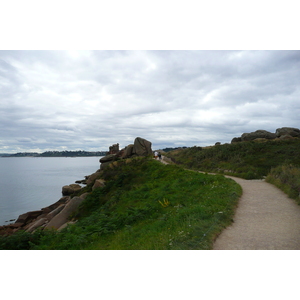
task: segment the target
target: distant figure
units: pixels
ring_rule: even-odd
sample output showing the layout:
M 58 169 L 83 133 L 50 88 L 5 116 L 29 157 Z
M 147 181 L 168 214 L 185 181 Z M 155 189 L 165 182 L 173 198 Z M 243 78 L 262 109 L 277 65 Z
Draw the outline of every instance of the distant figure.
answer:
M 155 151 L 154 154 L 155 159 L 157 159 L 158 155 L 158 153 L 159 152 Z
M 161 160 L 161 153 L 159 151 L 158 154 L 159 160 Z

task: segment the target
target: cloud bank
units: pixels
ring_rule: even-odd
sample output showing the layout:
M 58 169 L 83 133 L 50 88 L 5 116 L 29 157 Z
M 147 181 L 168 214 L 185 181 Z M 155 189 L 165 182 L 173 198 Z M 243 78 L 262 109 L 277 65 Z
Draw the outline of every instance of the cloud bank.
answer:
M 259 129 L 275 132 L 276 128 L 287 126 L 299 128 L 300 102 L 300 51 L 112 51 L 97 50 L 95 51 L 0 51 L 0 153 L 6 153 L 54 150 L 107 150 L 110 145 L 118 142 L 122 148 L 133 142 L 135 137 L 140 136 L 152 142 L 154 149 L 167 147 L 212 145 L 216 142 L 226 143 L 236 136 Z

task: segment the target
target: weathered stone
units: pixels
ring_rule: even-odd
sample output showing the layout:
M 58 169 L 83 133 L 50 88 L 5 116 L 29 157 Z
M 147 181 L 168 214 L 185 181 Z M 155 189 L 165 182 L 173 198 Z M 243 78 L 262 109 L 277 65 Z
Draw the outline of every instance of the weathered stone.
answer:
M 80 184 L 86 184 L 86 180 L 76 180 L 75 183 Z
M 125 148 L 121 149 L 120 151 L 116 153 L 116 157 L 119 158 L 120 158 L 124 156 Z
M 101 175 L 103 173 L 97 172 L 95 173 L 94 173 L 89 176 L 88 177 L 87 182 L 86 180 L 87 185 L 91 185 L 96 181 L 94 180 L 98 179 Z
M 70 221 L 65 223 L 61 226 L 56 230 L 60 231 L 68 226 L 69 225 L 74 224 L 78 221 Z
M 31 225 L 31 226 L 25 231 L 30 233 L 32 232 L 39 227 L 40 227 L 46 223 L 47 222 L 48 222 L 47 218 L 42 218 L 38 220 Z
M 52 218 L 62 211 L 62 210 L 65 206 L 65 204 L 61 204 L 61 205 L 54 209 L 54 210 L 47 214 L 46 219 L 50 221 Z
M 231 142 L 231 143 L 235 143 L 240 142 L 242 141 L 241 137 L 236 137 L 232 139 Z
M 7 227 L 12 228 L 19 228 L 23 226 L 24 224 L 25 223 L 17 222 L 19 223 L 15 223 L 13 224 L 7 225 Z
M 241 137 L 242 141 L 251 141 L 258 138 L 273 139 L 275 139 L 277 134 L 269 132 L 265 130 L 257 130 L 257 131 L 249 133 L 243 133 Z
M 119 144 L 117 143 L 118 144 L 113 144 L 113 145 L 109 147 L 109 154 L 115 154 L 119 152 Z
M 101 179 L 97 179 L 94 184 L 92 188 L 92 190 L 96 189 L 97 188 L 101 188 L 105 186 L 105 180 Z
M 296 137 L 300 138 L 300 130 L 296 128 L 288 127 L 284 127 L 276 129 L 276 136 L 279 137 L 283 136 L 284 135 L 290 135 L 292 137 Z
M 80 198 L 85 199 L 90 193 L 87 192 L 81 195 L 80 194 Z
M 111 155 L 107 155 L 101 158 L 100 158 L 99 162 L 102 163 L 109 162 L 107 161 L 112 161 L 116 158 L 116 154 L 109 154 Z
M 45 226 L 45 229 L 49 229 L 54 228 L 52 229 L 57 229 L 61 226 L 68 221 L 69 216 L 78 209 L 79 205 L 80 205 L 84 199 L 80 197 L 75 197 L 71 199 L 60 213 L 53 217 L 49 223 Z
M 111 163 L 111 161 L 108 162 L 102 163 L 101 162 L 100 169 L 102 170 L 106 169 Z
M 137 137 L 134 142 L 133 153 L 133 154 L 137 154 L 139 156 L 145 156 L 152 155 L 153 152 L 151 147 L 152 143 L 143 138 Z
M 72 184 L 64 186 L 62 188 L 62 193 L 65 197 L 67 195 L 71 195 L 75 192 L 80 190 L 81 188 L 82 187 L 78 184 Z
M 35 219 L 44 212 L 41 210 L 37 211 L 31 211 L 26 213 L 19 216 L 15 223 L 15 224 L 18 223 L 24 224 L 22 226 L 30 222 Z
M 66 203 L 71 199 L 70 196 L 65 196 L 61 198 L 58 201 L 51 205 L 47 207 L 43 208 L 42 209 L 43 213 L 48 213 L 52 211 L 62 204 L 65 204 Z
M 215 146 L 220 145 L 222 144 L 220 142 L 216 142 L 215 145 Z
M 125 146 L 124 152 L 122 156 L 122 158 L 127 158 L 132 156 L 133 152 L 134 146 L 133 144 L 129 144 L 126 148 Z
M 283 135 L 282 134 L 279 138 L 280 140 L 284 140 L 293 139 L 293 137 L 291 135 L 287 134 Z

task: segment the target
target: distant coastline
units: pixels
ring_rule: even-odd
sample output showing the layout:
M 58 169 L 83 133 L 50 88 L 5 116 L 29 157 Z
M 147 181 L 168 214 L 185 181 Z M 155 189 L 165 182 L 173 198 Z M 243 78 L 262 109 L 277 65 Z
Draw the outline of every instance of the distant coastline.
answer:
M 80 157 L 101 156 L 105 156 L 107 153 L 107 151 L 85 151 L 79 150 L 77 151 L 47 151 L 42 153 L 32 152 L 23 152 L 12 154 L 4 153 L 0 153 L 0 157 Z

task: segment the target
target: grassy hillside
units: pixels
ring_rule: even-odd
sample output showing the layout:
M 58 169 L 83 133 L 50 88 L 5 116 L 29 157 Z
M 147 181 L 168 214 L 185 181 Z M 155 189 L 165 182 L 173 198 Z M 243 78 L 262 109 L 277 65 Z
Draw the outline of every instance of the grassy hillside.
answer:
M 121 160 L 112 168 L 106 169 L 102 176 L 107 182 L 106 187 L 96 189 L 87 197 L 73 217 L 78 222 L 58 232 L 52 231 L 38 231 L 33 234 L 20 232 L 10 237 L 0 238 L 0 248 L 5 249 L 211 249 L 214 239 L 223 229 L 231 223 L 237 202 L 242 192 L 240 186 L 233 181 L 221 175 L 213 176 L 185 170 L 175 165 L 164 165 L 150 158 L 137 158 L 129 160 Z
M 259 179 L 267 176 L 271 169 L 283 164 L 291 164 L 300 167 L 300 139 L 293 139 L 289 140 L 273 140 L 261 142 L 254 141 L 220 145 L 216 146 L 203 148 L 199 147 L 193 147 L 181 150 L 172 151 L 166 154 L 172 159 L 178 164 L 190 169 L 212 172 L 231 175 L 247 179 Z

